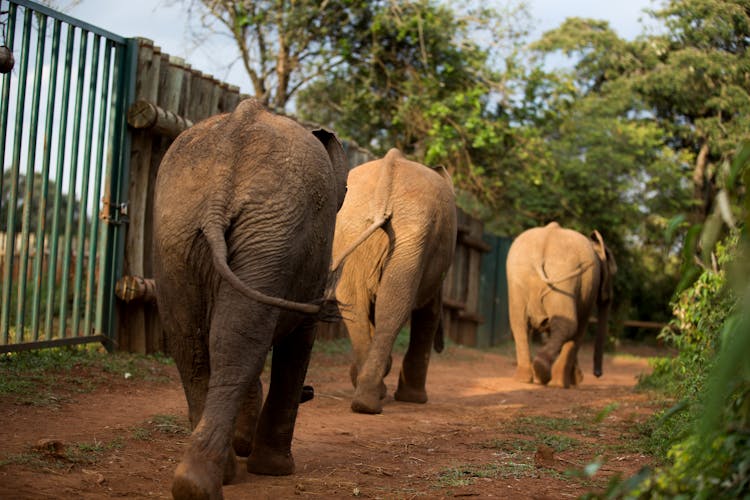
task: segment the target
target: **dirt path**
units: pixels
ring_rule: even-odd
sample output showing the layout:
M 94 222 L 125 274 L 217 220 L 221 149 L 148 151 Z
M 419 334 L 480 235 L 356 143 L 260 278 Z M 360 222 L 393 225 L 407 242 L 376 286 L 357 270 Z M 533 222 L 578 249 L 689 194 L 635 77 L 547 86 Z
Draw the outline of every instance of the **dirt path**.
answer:
M 574 498 L 589 490 L 603 487 L 614 473 L 631 474 L 651 461 L 638 447 L 638 427 L 658 405 L 634 389 L 637 375 L 648 370 L 646 358 L 630 355 L 605 358 L 605 376 L 597 380 L 591 374 L 590 351 L 584 351 L 580 359 L 586 376 L 580 389 L 566 390 L 516 383 L 512 378 L 515 362 L 506 352 L 487 352 L 452 346 L 444 354 L 434 356 L 428 377 L 429 402 L 425 405 L 400 404 L 389 397 L 382 416 L 357 415 L 348 410 L 353 391 L 348 380 L 348 355 L 316 353 L 307 379 L 316 389 L 316 398 L 301 407 L 293 447 L 298 472 L 288 477 L 264 477 L 247 474 L 241 464 L 237 480 L 223 489 L 226 499 L 317 497 L 401 498 L 466 496 L 512 498 Z M 174 368 L 154 363 L 147 378 L 88 373 L 72 384 L 68 379 L 49 396 L 0 399 L 0 498 L 44 498 L 169 497 L 171 474 L 186 444 L 186 405 Z M 109 378 L 93 392 L 77 392 L 75 385 L 93 376 Z M 600 456 L 603 464 L 593 479 L 573 474 Z M 395 359 L 394 370 L 387 380 L 391 392 L 395 387 L 400 359 Z M 41 448 L 35 446 L 42 439 L 52 440 Z

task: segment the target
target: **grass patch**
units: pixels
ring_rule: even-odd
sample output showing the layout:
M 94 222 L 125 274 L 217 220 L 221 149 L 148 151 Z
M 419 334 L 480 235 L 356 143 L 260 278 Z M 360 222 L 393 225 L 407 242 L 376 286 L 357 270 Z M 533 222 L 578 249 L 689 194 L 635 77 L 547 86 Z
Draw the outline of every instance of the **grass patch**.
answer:
M 151 439 L 155 434 L 159 434 L 171 436 L 188 436 L 190 432 L 186 419 L 175 415 L 155 415 L 142 424 L 131 429 L 133 439 L 145 441 Z
M 145 356 L 126 353 L 108 353 L 102 346 L 92 345 L 74 346 L 0 354 L 0 395 L 20 395 L 24 404 L 42 404 L 50 399 L 45 393 L 54 394 L 62 387 L 69 391 L 83 393 L 93 391 L 102 379 L 96 374 L 113 374 L 136 380 L 165 381 L 169 379 L 157 366 L 171 364 L 172 360 L 162 355 Z
M 486 449 L 501 450 L 508 453 L 530 452 L 535 450 L 536 445 L 535 440 L 523 438 L 502 437 L 500 438 L 496 438 L 479 444 L 479 446 Z
M 542 444 L 550 447 L 556 452 L 562 452 L 574 448 L 579 448 L 587 445 L 575 438 L 567 436 L 554 434 L 537 434 L 534 439 L 518 438 L 509 437 L 497 438 L 480 444 L 480 448 L 499 450 L 513 454 L 534 452 Z
M 312 352 L 330 355 L 338 355 L 351 353 L 352 349 L 351 343 L 348 337 L 342 338 L 327 340 L 316 340 L 313 346 Z
M 447 488 L 471 485 L 478 478 L 496 478 L 500 472 L 500 465 L 493 463 L 478 466 L 472 465 L 463 465 L 447 469 L 438 473 L 438 479 L 440 487 Z
M 173 415 L 155 415 L 150 422 L 157 431 L 163 434 L 174 435 L 189 435 L 190 431 L 183 418 Z
M 34 469 L 65 469 L 75 465 L 91 465 L 101 461 L 105 454 L 114 450 L 123 448 L 123 438 L 118 438 L 112 441 L 106 442 L 98 441 L 73 443 L 65 445 L 58 443 L 59 447 L 50 445 L 44 448 L 33 448 L 27 452 L 10 455 L 0 461 L 0 466 L 9 465 L 19 465 Z
M 614 411 L 619 408 L 619 403 L 614 402 L 607 405 L 600 411 L 596 415 L 594 418 L 594 423 L 600 423 L 610 415 Z
M 532 456 L 527 457 L 517 453 L 502 454 L 501 461 L 478 465 L 465 464 L 446 469 L 438 473 L 438 488 L 452 488 L 472 485 L 477 479 L 490 478 L 512 479 L 535 478 L 542 476 L 550 476 L 556 479 L 568 479 L 565 475 L 553 469 L 534 465 Z

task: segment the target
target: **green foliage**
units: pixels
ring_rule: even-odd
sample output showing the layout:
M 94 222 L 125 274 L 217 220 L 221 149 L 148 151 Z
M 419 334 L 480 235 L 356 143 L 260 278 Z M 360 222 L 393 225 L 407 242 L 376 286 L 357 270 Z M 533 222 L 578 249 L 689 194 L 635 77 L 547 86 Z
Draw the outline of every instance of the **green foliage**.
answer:
M 502 185 L 503 175 L 524 151 L 515 143 L 509 116 L 502 113 L 500 102 L 507 99 L 505 88 L 507 77 L 497 69 L 504 67 L 520 43 L 527 21 L 527 14 L 522 7 L 495 10 L 469 2 L 444 3 L 433 0 L 413 0 L 406 2 L 372 3 L 371 17 L 359 27 L 361 31 L 355 39 L 357 48 L 346 55 L 345 62 L 303 91 L 297 101 L 299 113 L 303 118 L 327 125 L 381 156 L 394 145 L 419 162 L 446 165 L 459 187 L 475 194 L 482 200 L 491 200 Z
M 716 243 L 723 225 L 734 226 L 732 210 L 737 210 L 741 217 L 750 217 L 748 196 L 744 196 L 744 214 L 738 202 L 744 194 L 744 187 L 735 181 L 742 178 L 747 183 L 750 169 L 746 168 L 750 154 L 747 146 L 739 149 L 724 187 L 725 206 L 719 218 L 693 231 L 701 236 L 702 247 L 698 247 L 696 236 L 690 249 L 699 248 L 704 261 L 710 256 L 714 262 L 674 302 L 675 318 L 661 336 L 680 350 L 678 356 L 672 360 L 659 362 L 650 380 L 652 385 L 660 385 L 682 400 L 652 423 L 654 429 L 650 445 L 665 454 L 668 465 L 652 472 L 645 471 L 623 483 L 613 482 L 604 496 L 608 498 L 632 497 L 647 498 L 681 497 L 690 498 L 742 498 L 750 496 L 750 369 L 747 363 L 747 354 L 750 350 L 750 243 L 747 220 L 741 230 L 735 229 L 729 238 Z

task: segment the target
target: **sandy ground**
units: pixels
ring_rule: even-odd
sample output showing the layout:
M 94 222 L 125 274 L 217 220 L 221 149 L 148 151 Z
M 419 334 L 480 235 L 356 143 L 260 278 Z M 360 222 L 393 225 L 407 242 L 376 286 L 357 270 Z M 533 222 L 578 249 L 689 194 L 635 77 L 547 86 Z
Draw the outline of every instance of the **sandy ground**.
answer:
M 451 346 L 442 354 L 434 354 L 428 376 L 428 404 L 418 405 L 397 402 L 389 395 L 382 415 L 354 415 L 349 408 L 353 391 L 348 378 L 349 354 L 316 352 L 306 381 L 315 387 L 316 398 L 301 407 L 292 447 L 298 471 L 289 477 L 264 477 L 246 473 L 241 461 L 237 479 L 223 488 L 226 499 L 317 497 L 409 498 L 476 497 L 552 499 L 571 498 L 603 488 L 614 474 L 629 475 L 654 461 L 640 449 L 641 425 L 660 405 L 658 399 L 634 389 L 639 374 L 649 371 L 646 355 L 659 354 L 640 348 L 634 353 L 605 356 L 604 376 L 597 380 L 591 374 L 591 350 L 582 351 L 580 361 L 586 377 L 579 388 L 566 390 L 514 382 L 514 360 L 507 348 L 487 351 Z M 51 394 L 0 397 L 0 499 L 71 498 L 169 498 L 171 475 L 188 441 L 185 401 L 174 366 L 150 362 L 143 376 L 126 377 L 93 369 L 65 379 Z M 395 389 L 401 357 L 394 356 L 394 369 L 387 379 L 390 393 Z M 593 477 L 582 476 L 580 471 L 598 457 L 602 465 Z M 85 389 L 94 378 L 98 383 L 93 391 Z

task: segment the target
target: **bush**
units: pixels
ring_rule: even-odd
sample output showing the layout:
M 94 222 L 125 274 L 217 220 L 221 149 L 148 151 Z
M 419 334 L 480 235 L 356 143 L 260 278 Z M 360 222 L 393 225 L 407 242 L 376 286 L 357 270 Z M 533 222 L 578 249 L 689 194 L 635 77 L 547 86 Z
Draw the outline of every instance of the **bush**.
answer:
M 656 386 L 681 399 L 680 403 L 652 421 L 653 432 L 650 438 L 653 449 L 660 451 L 668 464 L 654 471 L 645 471 L 623 483 L 613 483 L 604 498 L 745 498 L 750 496 L 750 368 L 747 362 L 747 354 L 750 350 L 750 295 L 748 291 L 747 252 L 748 244 L 735 235 L 726 244 L 716 247 L 720 271 L 707 270 L 674 301 L 674 319 L 660 336 L 680 350 L 677 357 L 657 363 L 651 376 L 643 380 L 644 385 Z M 730 286 L 727 276 L 733 276 L 736 286 Z

